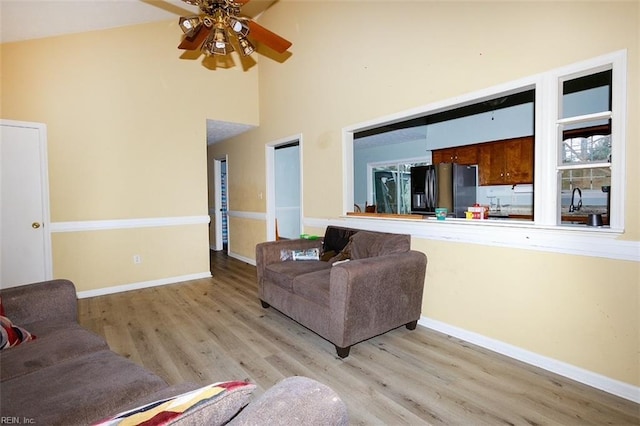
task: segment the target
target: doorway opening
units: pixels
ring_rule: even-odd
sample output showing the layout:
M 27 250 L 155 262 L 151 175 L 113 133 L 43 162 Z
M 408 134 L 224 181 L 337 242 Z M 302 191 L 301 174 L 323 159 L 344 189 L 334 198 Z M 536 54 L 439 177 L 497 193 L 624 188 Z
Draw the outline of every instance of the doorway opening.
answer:
M 298 238 L 302 231 L 302 177 L 301 166 L 302 162 L 301 147 L 301 134 L 291 137 L 282 139 L 266 146 L 267 168 L 267 240 Z
M 213 250 L 228 253 L 229 247 L 228 212 L 228 164 L 226 156 L 214 159 L 214 216 L 213 220 L 214 224 L 214 239 Z

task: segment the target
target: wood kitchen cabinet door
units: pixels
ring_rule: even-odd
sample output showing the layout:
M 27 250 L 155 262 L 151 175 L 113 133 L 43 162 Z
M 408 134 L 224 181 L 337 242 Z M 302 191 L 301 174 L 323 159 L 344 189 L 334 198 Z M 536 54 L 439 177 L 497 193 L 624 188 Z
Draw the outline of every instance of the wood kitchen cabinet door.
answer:
M 521 138 L 505 143 L 505 176 L 507 180 L 506 184 L 524 184 L 533 183 L 534 153 L 534 147 L 533 136 L 526 138 Z
M 442 149 L 432 151 L 432 164 L 447 163 L 455 163 L 465 165 L 471 165 L 478 164 L 478 144 L 462 146 L 459 147 Z
M 456 163 L 464 165 L 473 165 L 478 164 L 478 144 L 462 146 L 456 148 L 455 159 L 456 157 Z
M 534 153 L 534 141 L 532 135 L 531 137 L 519 138 L 508 140 L 481 144 L 479 148 L 479 161 L 478 161 L 480 185 L 489 185 L 524 184 L 533 183 Z
M 454 149 L 441 149 L 437 150 L 432 150 L 432 163 L 437 164 L 449 162 L 453 162 Z
M 479 157 L 478 166 L 479 182 L 480 186 L 487 185 L 493 185 L 504 184 L 504 175 L 505 151 L 501 141 L 481 144 L 479 151 Z

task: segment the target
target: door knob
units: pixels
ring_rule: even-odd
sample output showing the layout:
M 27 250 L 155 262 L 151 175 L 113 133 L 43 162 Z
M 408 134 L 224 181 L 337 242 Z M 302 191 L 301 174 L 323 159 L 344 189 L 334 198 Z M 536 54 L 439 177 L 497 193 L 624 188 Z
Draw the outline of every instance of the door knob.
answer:
M 31 226 L 32 226 L 33 229 L 37 229 L 41 226 L 40 223 L 37 222 L 33 222 Z

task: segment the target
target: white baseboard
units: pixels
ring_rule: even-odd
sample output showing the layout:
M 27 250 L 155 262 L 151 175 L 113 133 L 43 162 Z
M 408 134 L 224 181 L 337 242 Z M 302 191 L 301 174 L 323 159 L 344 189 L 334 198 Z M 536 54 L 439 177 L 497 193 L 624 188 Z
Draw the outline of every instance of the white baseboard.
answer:
M 171 284 L 198 279 L 208 278 L 212 277 L 210 271 L 205 272 L 180 276 L 148 281 L 115 286 L 102 288 L 94 290 L 81 291 L 77 293 L 77 297 L 81 299 L 105 295 L 152 287 Z
M 476 345 L 557 374 L 623 398 L 640 404 L 640 388 L 569 364 L 531 352 L 509 344 L 435 320 L 423 317 L 419 320 L 419 324 L 430 329 L 455 337 Z
M 256 260 L 242 256 L 236 253 L 229 251 L 228 255 L 231 257 L 236 259 L 254 266 L 256 266 Z

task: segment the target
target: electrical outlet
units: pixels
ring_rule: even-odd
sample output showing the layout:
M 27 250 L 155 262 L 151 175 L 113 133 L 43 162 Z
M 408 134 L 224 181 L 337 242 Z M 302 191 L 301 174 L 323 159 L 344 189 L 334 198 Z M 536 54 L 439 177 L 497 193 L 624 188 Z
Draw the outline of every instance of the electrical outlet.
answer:
M 133 262 L 134 264 L 138 264 L 142 263 L 142 257 L 139 255 L 134 255 L 133 258 Z

